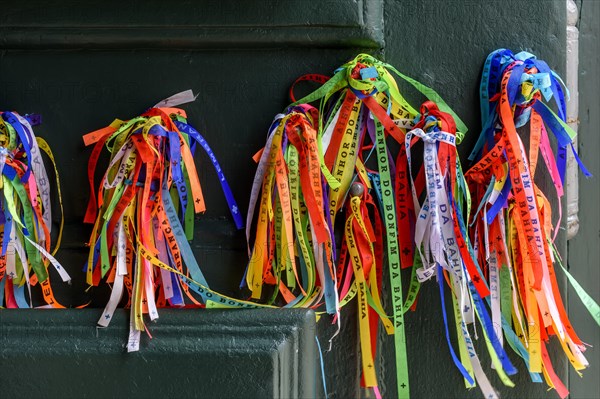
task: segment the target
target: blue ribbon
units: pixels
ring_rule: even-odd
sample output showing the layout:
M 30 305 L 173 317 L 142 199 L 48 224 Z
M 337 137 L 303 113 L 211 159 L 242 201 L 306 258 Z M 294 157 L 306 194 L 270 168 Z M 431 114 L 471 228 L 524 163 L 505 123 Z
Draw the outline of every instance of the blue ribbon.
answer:
M 187 239 L 185 235 L 184 230 L 180 223 L 170 197 L 169 191 L 164 187 L 162 191 L 162 196 L 165 212 L 166 215 L 169 221 L 183 260 L 188 268 L 190 275 L 192 279 L 209 288 L 209 286 L 205 279 L 203 274 L 200 269 Z
M 173 296 L 169 299 L 172 305 L 178 306 L 182 306 L 185 304 L 184 301 L 180 285 L 176 273 L 170 273 L 170 276 L 172 284 L 171 284 L 173 291 Z M 171 251 L 167 251 L 168 257 L 170 262 L 170 266 L 174 267 L 175 263 L 172 256 Z
M 4 112 L 2 115 L 3 119 L 9 123 L 13 127 L 17 133 L 20 139 L 22 145 L 26 153 L 27 157 L 27 162 L 31 162 L 32 157 L 31 152 L 30 143 L 32 139 L 23 127 L 16 116 L 10 112 Z M 21 182 L 27 182 L 31 172 L 31 168 L 27 167 L 24 174 L 21 178 Z
M 244 225 L 241 213 L 221 168 L 212 150 L 204 138 L 200 135 L 198 131 L 191 126 L 185 123 L 178 121 L 174 122 L 179 130 L 187 134 L 199 143 L 204 149 L 212 163 L 217 173 L 223 191 L 231 213 L 237 228 L 238 229 L 242 229 Z
M 25 285 L 17 286 L 19 285 L 13 285 L 14 293 L 14 297 L 18 306 L 18 308 L 30 308 L 30 307 L 25 298 Z
M 477 312 L 482 320 L 482 324 L 493 348 L 501 362 L 503 368 L 508 375 L 513 375 L 517 373 L 517 369 L 512 364 L 500 342 L 495 331 L 493 324 L 483 303 L 472 282 L 468 282 L 468 287 L 471 293 L 475 307 L 476 305 Z
M 439 289 L 440 294 L 443 318 L 445 330 L 445 334 L 448 347 L 450 351 L 451 356 L 455 365 L 470 385 L 474 385 L 475 383 L 473 379 L 457 357 L 450 340 L 450 336 L 449 331 L 446 310 L 444 287 L 445 281 L 442 274 L 442 267 L 437 263 L 437 278 Z
M 512 186 L 511 180 L 507 178 L 507 179 L 498 197 L 492 206 L 488 210 L 486 216 L 486 221 L 490 226 L 497 215 L 500 211 L 505 205 L 507 203 L 509 194 Z
M 3 257 L 6 253 L 7 247 L 10 240 L 10 236 L 12 228 L 13 223 L 12 222 L 12 216 L 9 211 L 6 207 L 4 211 L 2 214 L 5 219 L 4 230 L 2 246 L 2 255 Z

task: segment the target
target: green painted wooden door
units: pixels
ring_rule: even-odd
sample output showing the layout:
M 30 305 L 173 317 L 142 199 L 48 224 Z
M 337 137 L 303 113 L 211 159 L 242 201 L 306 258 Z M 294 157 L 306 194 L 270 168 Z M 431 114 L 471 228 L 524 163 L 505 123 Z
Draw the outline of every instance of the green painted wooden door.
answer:
M 189 88 L 200 94 L 196 102 L 185 106 L 192 124 L 198 127 L 214 149 L 242 209 L 246 209 L 255 166 L 250 157 L 263 145 L 271 118 L 288 104 L 287 89 L 297 76 L 310 72 L 327 74 L 360 51 L 379 55 L 405 73 L 436 89 L 467 123 L 471 131 L 462 145 L 461 155 L 466 156 L 479 130 L 477 86 L 483 61 L 489 52 L 500 47 L 531 50 L 562 72 L 565 62 L 565 8 L 563 0 L 502 1 L 378 0 L 152 1 L 22 1 L 5 0 L 0 15 L 0 108 L 42 114 L 44 123 L 35 132 L 46 138 L 56 153 L 63 182 L 66 224 L 63 245 L 58 256 L 74 278 L 71 286 L 56 284 L 57 298 L 70 307 L 88 303 L 91 309 L 43 313 L 22 311 L 0 312 L 0 348 L 2 367 L 0 382 L 7 397 L 41 395 L 43 386 L 53 396 L 157 396 L 238 397 L 323 397 L 313 339 L 314 321 L 311 312 L 237 312 L 180 311 L 164 312 L 152 329 L 156 339 L 142 343 L 146 350 L 132 356 L 123 353 L 122 344 L 126 337 L 127 319 L 124 311 L 115 319 L 109 331 L 96 332 L 94 322 L 109 293 L 106 287 L 86 291 L 82 267 L 87 253 L 86 242 L 91 228 L 81 224 L 87 200 L 86 160 L 91 151 L 83 146 L 81 135 L 109 124 L 115 117 L 130 118 L 165 97 Z M 453 368 L 445 343 L 436 286 L 424 286 L 417 313 L 406 318 L 412 392 L 414 397 L 479 398 L 479 390 L 466 391 L 459 373 Z M 193 248 L 211 286 L 234 297 L 246 263 L 245 238 L 232 224 L 216 178 L 202 155 L 197 158 L 209 210 L 198 219 Z M 351 307 L 343 311 L 342 333 L 324 355 L 330 399 L 360 396 L 355 310 Z M 392 339 L 384 337 L 379 361 L 384 397 L 395 397 Z M 546 398 L 545 386 L 531 384 L 524 366 L 515 358 L 520 370 L 515 390 L 500 388 L 503 397 Z M 326 343 L 335 329 L 321 321 L 318 326 L 321 342 Z M 556 369 L 564 377 L 568 366 L 557 360 Z M 421 97 L 403 87 L 415 104 Z

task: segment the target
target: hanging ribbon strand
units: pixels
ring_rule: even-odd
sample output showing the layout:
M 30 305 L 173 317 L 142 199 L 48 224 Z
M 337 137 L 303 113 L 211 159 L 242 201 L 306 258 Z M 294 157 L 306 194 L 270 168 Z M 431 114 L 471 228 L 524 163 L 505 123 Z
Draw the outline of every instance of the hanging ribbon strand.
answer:
M 15 308 L 33 308 L 32 287 L 40 286 L 46 307 L 63 308 L 55 299 L 50 281 L 49 266 L 53 267 L 64 282 L 71 282 L 69 274 L 54 257 L 59 247 L 62 235 L 63 219 L 59 177 L 51 150 L 45 140 L 35 136 L 32 127 L 40 123 L 40 117 L 36 115 L 28 115 L 22 116 L 15 112 L 2 112 L 0 119 L 0 238 L 2 245 L 0 260 L 0 307 Z M 61 220 L 54 248 L 51 248 L 53 220 L 52 214 L 50 181 L 43 162 L 42 152 L 48 156 L 54 167 Z
M 97 324 L 101 327 L 108 326 L 115 310 L 125 293 L 131 312 L 128 351 L 137 351 L 139 347 L 140 333 L 145 330 L 144 314 L 152 320 L 159 318 L 157 308 L 168 306 L 183 306 L 188 303 L 204 307 L 209 297 L 226 303 L 226 297 L 213 294 L 201 271 L 188 241 L 193 238 L 194 214 L 206 211 L 204 199 L 193 156 L 197 143 L 205 150 L 216 171 L 232 215 L 238 229 L 243 227 L 242 217 L 216 157 L 203 137 L 187 121 L 186 111 L 174 107 L 196 99 L 189 90 L 162 101 L 139 116 L 127 121 L 116 120 L 109 126 L 84 136 L 85 145 L 95 144 L 87 166 L 91 195 L 84 221 L 94 225 L 90 239 L 90 251 L 85 269 L 87 284 L 97 286 L 103 281 L 112 285 L 111 296 Z M 110 152 L 110 160 L 96 192 L 94 181 L 94 174 L 103 146 Z M 193 296 L 191 291 L 198 293 L 200 298 Z
M 571 326 L 559 289 L 555 272 L 556 263 L 565 272 L 570 282 L 574 281 L 563 266 L 554 243 L 561 223 L 561 201 L 565 176 L 567 151 L 570 147 L 584 175 L 590 177 L 589 173 L 581 162 L 572 143 L 575 133 L 566 123 L 566 106 L 562 83 L 558 76 L 545 62 L 526 52 L 515 54 L 505 49 L 499 49 L 490 54 L 485 62 L 480 88 L 482 123 L 483 129 L 470 158 L 474 163 L 465 176 L 476 205 L 470 210 L 470 235 L 474 257 L 482 270 L 490 290 L 487 301 L 491 310 L 491 324 L 502 327 L 506 341 L 517 354 L 524 359 L 533 381 L 541 383 L 541 374 L 550 388 L 554 388 L 562 399 L 568 395 L 568 390 L 554 372 L 546 346 L 551 336 L 556 336 L 567 358 L 577 373 L 589 365 L 583 354 L 586 348 Z M 576 283 L 572 285 L 596 321 L 600 325 L 600 311 L 597 304 Z M 543 163 L 554 185 L 554 192 L 543 192 L 534 181 Z M 549 197 L 555 197 L 559 203 L 556 212 L 552 212 Z M 556 138 L 557 152 L 553 152 L 548 131 Z M 559 114 L 554 113 L 548 104 L 553 99 Z M 523 140 L 517 129 L 524 135 L 528 126 L 528 140 Z M 497 344 L 504 346 L 503 336 L 499 333 Z

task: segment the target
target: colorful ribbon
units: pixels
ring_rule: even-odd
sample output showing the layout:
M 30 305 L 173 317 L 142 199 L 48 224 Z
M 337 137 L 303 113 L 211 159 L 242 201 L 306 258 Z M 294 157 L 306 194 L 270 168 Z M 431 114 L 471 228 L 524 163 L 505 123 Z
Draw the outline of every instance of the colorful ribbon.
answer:
M 38 115 L 27 115 L 23 117 L 15 112 L 2 112 L 0 119 L 0 237 L 2 247 L 0 261 L 0 305 L 9 308 L 33 308 L 32 287 L 40 286 L 46 307 L 62 308 L 53 295 L 48 268 L 51 264 L 64 282 L 70 282 L 70 276 L 54 257 L 62 239 L 63 217 L 59 177 L 53 155 L 45 140 L 34 135 L 32 126 L 40 123 Z M 53 226 L 50 182 L 42 157 L 42 152 L 48 156 L 54 168 L 61 220 L 54 249 L 51 249 L 52 233 Z

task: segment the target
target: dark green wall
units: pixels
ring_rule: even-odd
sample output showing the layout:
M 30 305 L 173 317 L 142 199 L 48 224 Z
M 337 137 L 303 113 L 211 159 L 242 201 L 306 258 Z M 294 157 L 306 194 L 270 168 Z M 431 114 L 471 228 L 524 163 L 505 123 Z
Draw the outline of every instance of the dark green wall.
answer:
M 116 117 L 128 119 L 163 98 L 190 87 L 201 95 L 195 103 L 186 105 L 191 123 L 205 135 L 220 161 L 242 209 L 246 209 L 255 166 L 249 157 L 263 144 L 271 118 L 288 104 L 287 87 L 296 77 L 307 72 L 328 73 L 356 53 L 365 51 L 380 55 L 403 72 L 436 89 L 465 121 L 471 129 L 460 150 L 466 156 L 478 133 L 479 123 L 477 86 L 483 61 L 489 52 L 499 47 L 533 52 L 563 73 L 565 62 L 565 4 L 563 0 L 506 1 L 378 0 L 187 1 L 138 3 L 130 0 L 81 2 L 62 0 L 51 5 L 41 0 L 25 2 L 9 0 L 0 17 L 0 108 L 43 114 L 44 122 L 35 132 L 46 138 L 60 159 L 67 222 L 64 244 L 58 256 L 74 277 L 72 286 L 56 285 L 59 300 L 70 306 L 90 302 L 92 307 L 104 306 L 108 290 L 99 288 L 86 292 L 81 270 L 87 250 L 84 246 L 90 229 L 80 224 L 88 195 L 84 166 L 90 151 L 82 146 L 81 135 L 110 123 Z M 466 391 L 459 373 L 453 366 L 444 340 L 437 290 L 433 284 L 424 285 L 417 313 L 406 315 L 412 396 L 416 397 L 477 398 L 480 390 Z M 246 261 L 244 235 L 234 230 L 216 178 L 202 155 L 198 158 L 202 183 L 206 190 L 208 211 L 198 219 L 194 248 L 208 280 L 212 287 L 234 296 Z M 360 391 L 353 307 L 343 310 L 343 331 L 325 357 L 331 399 L 357 397 Z M 517 389 L 500 389 L 503 397 L 554 398 L 544 385 L 531 384 L 521 361 L 514 359 L 520 371 L 516 377 Z M 392 339 L 382 336 L 384 357 L 379 359 L 384 397 L 395 396 Z M 169 331 L 172 314 L 166 311 L 152 331 Z M 334 330 L 322 321 L 318 326 L 323 347 Z M 481 346 L 482 361 L 496 388 L 502 386 L 490 368 Z M 557 359 L 554 365 L 561 376 L 568 374 L 565 362 Z M 223 351 L 217 367 L 227 367 L 233 360 Z M 423 99 L 402 85 L 412 103 L 416 104 Z M 65 311 L 65 320 L 79 320 L 75 310 Z M 239 379 L 265 378 L 251 370 Z M 126 319 L 114 320 L 122 334 Z M 205 312 L 189 311 L 201 320 Z M 304 367 L 315 368 L 314 357 Z M 564 238 L 559 239 L 564 253 L 566 246 Z M 115 345 L 115 340 L 106 340 L 106 345 Z M 115 362 L 126 362 L 126 356 Z
M 228 398 L 232 399 L 310 397 L 316 396 L 316 368 L 304 366 L 316 364 L 315 317 L 313 312 L 295 308 L 286 313 L 262 309 L 237 311 L 219 310 L 204 312 L 163 309 L 160 314 L 160 323 L 150 328 L 155 339 L 143 339 L 139 353 L 126 353 L 123 348 L 127 338 L 129 312 L 119 308 L 113 317 L 114 324 L 106 329 L 94 328 L 98 318 L 97 310 L 62 311 L 53 309 L 45 311 L 6 311 L 1 315 L 0 354 L 2 394 L 3 398 L 160 398 Z
M 586 179 L 580 172 L 579 187 L 579 218 L 580 224 L 577 236 L 568 242 L 568 262 L 571 273 L 590 295 L 597 300 L 600 296 L 600 272 L 598 266 L 600 255 L 600 171 L 600 137 L 598 130 L 600 122 L 600 2 L 592 0 L 578 1 L 580 16 L 578 25 L 579 33 L 579 50 L 580 54 L 579 65 L 579 151 L 590 171 L 595 176 L 591 179 Z M 598 398 L 600 390 L 600 330 L 584 308 L 574 291 L 569 288 L 569 313 L 574 324 L 582 333 L 582 339 L 593 347 L 588 350 L 590 365 L 582 380 L 575 372 L 570 370 L 571 398 Z

